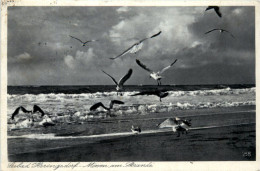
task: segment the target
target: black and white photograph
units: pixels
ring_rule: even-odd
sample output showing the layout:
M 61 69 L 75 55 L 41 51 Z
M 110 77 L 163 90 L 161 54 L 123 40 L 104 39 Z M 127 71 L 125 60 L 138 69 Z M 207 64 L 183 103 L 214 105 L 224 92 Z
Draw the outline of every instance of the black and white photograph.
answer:
M 241 161 L 256 161 L 256 40 L 256 6 L 222 5 L 207 4 L 199 6 L 158 6 L 154 5 L 134 6 L 129 5 L 109 6 L 7 6 L 7 105 L 6 113 L 0 113 L 6 116 L 7 146 L 7 162 L 159 162 L 163 161 L 170 162 Z

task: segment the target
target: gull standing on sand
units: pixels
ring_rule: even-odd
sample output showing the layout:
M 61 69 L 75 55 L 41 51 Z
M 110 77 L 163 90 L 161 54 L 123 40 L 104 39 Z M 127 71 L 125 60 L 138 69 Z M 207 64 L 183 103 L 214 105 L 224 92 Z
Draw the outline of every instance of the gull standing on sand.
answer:
M 205 11 L 209 10 L 214 9 L 216 13 L 219 17 L 222 17 L 222 15 L 218 6 L 208 6 Z
M 177 137 L 181 136 L 180 135 L 180 132 L 182 132 L 182 135 L 185 131 L 187 135 L 187 132 L 188 130 L 191 125 L 191 120 L 181 119 L 177 117 L 173 118 L 173 119 L 171 118 L 167 119 L 161 123 L 156 126 L 159 128 L 172 128 L 173 132 L 177 132 L 178 133 Z
M 102 72 L 103 72 L 111 78 L 116 85 L 117 87 L 116 86 L 117 94 L 118 96 L 118 91 L 122 90 L 123 88 L 123 84 L 129 79 L 132 74 L 132 72 L 133 72 L 131 68 L 130 68 L 126 75 L 119 80 L 119 82 L 118 82 L 110 75 L 109 74 L 102 70 Z
M 161 79 L 164 78 L 160 75 L 167 70 L 176 63 L 177 59 L 172 63 L 168 66 L 164 68 L 160 71 L 156 72 L 153 71 L 143 64 L 142 64 L 140 60 L 136 59 L 136 63 L 141 67 L 147 71 L 150 72 L 150 78 L 152 78 L 156 80 L 159 86 L 160 84 L 161 86 Z
M 124 102 L 117 100 L 111 100 L 110 105 L 109 103 L 109 107 L 104 106 L 102 102 L 99 102 L 90 107 L 90 111 L 93 111 L 100 107 L 102 107 L 109 112 L 107 114 L 110 116 L 115 116 L 110 114 L 112 108 L 113 109 L 114 104 L 124 104 Z
M 159 33 L 153 35 L 153 36 L 145 38 L 134 44 L 122 53 L 119 55 L 115 57 L 109 59 L 113 59 L 113 60 L 122 56 L 128 53 L 135 53 L 135 54 L 142 48 L 143 44 L 144 41 L 148 39 L 153 38 L 161 34 L 161 31 L 157 32 Z
M 160 103 L 161 101 L 161 99 L 164 98 L 170 94 L 168 92 L 164 92 L 159 90 L 152 90 L 150 91 L 143 91 L 129 96 L 147 95 L 155 95 L 159 97 L 160 99 Z
M 214 31 L 219 31 L 220 33 L 224 33 L 224 32 L 228 33 L 234 38 L 236 38 L 232 35 L 234 34 L 232 34 L 228 31 L 224 29 L 213 29 L 211 30 L 206 32 L 203 34 L 207 34 Z
M 98 41 L 99 40 L 90 40 L 83 42 L 85 41 L 80 40 L 80 39 L 69 35 L 70 37 L 75 39 L 82 43 L 82 46 L 86 46 L 87 43 Z

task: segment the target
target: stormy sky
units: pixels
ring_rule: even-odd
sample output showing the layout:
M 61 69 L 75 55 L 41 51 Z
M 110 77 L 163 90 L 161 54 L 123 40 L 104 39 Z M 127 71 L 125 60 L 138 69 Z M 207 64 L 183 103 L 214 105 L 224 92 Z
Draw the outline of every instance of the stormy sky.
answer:
M 126 84 L 148 84 L 157 85 L 156 81 L 149 78 L 149 73 L 138 66 L 135 61 L 136 57 L 154 71 L 160 70 L 168 65 L 176 59 L 178 59 L 174 66 L 163 74 L 162 84 L 173 84 L 177 85 L 194 84 L 250 84 L 255 83 L 255 7 L 220 7 L 223 18 L 219 18 L 213 10 L 205 11 L 206 7 L 201 7 L 8 7 L 8 85 L 108 85 L 113 84 L 112 80 L 101 71 L 101 69 L 112 75 L 118 80 L 132 67 L 133 74 Z M 128 54 L 115 60 L 108 59 L 118 55 L 139 40 L 159 32 L 163 31 L 159 36 L 144 42 L 142 49 L 136 54 Z M 85 47 L 81 46 L 80 42 L 70 37 L 69 35 L 85 40 L 95 39 L 99 41 L 90 43 Z M 207 34 L 203 33 L 215 28 L 221 28 L 230 31 L 235 37 L 234 39 L 227 33 L 221 33 L 217 31 Z

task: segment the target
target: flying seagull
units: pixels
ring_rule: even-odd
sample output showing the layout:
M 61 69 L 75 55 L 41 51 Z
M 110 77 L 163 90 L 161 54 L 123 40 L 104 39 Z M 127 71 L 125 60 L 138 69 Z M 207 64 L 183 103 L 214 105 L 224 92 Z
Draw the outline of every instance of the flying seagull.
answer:
M 214 9 L 216 13 L 219 17 L 222 17 L 222 15 L 218 6 L 208 6 L 205 11 L 209 10 Z
M 141 132 L 141 128 L 139 127 L 135 127 L 132 125 L 131 131 L 136 134 L 142 133 Z
M 143 64 L 142 64 L 140 60 L 136 59 L 136 63 L 141 67 L 147 71 L 150 72 L 150 78 L 152 78 L 156 80 L 159 86 L 160 84 L 161 86 L 161 81 L 160 81 L 162 78 L 161 74 L 167 70 L 174 64 L 176 63 L 177 59 L 172 63 L 168 66 L 164 68 L 160 71 L 156 72 L 153 71 Z
M 39 106 L 35 105 L 33 106 L 33 110 L 31 111 L 26 110 L 23 106 L 21 106 L 17 108 L 16 109 L 12 115 L 11 117 L 12 121 L 16 115 L 18 115 L 20 110 L 21 110 L 25 113 L 29 113 L 33 114 L 34 113 L 39 112 L 43 115 L 41 115 L 42 118 L 45 114 L 41 108 Z
M 115 57 L 109 59 L 113 59 L 113 60 L 122 56 L 128 53 L 135 53 L 141 49 L 144 41 L 150 38 L 153 38 L 161 34 L 161 31 L 157 32 L 159 33 L 153 35 L 153 36 L 145 38 L 134 44 L 122 53 L 119 55 Z
M 159 90 L 152 90 L 150 91 L 145 91 L 141 92 L 131 95 L 131 96 L 146 95 L 155 95 L 159 97 L 160 98 L 160 102 L 161 102 L 161 98 L 166 98 L 164 97 L 168 96 L 169 93 L 168 92 L 164 92 Z
M 228 33 L 234 38 L 236 38 L 232 35 L 234 34 L 232 34 L 228 31 L 224 29 L 213 29 L 204 33 L 207 34 L 214 31 L 219 31 L 220 33 L 224 33 L 224 32 Z
M 86 46 L 87 43 L 98 41 L 99 40 L 89 40 L 84 42 L 78 38 L 74 37 L 70 35 L 69 34 L 70 37 L 75 39 L 81 42 L 82 44 L 82 46 Z
M 109 103 L 109 107 L 104 106 L 102 102 L 99 102 L 90 107 L 90 111 L 95 111 L 97 108 L 102 107 L 106 110 L 107 110 L 109 115 L 112 116 L 110 113 L 110 110 L 113 108 L 114 104 L 124 104 L 124 102 L 117 100 L 111 100 L 110 105 Z
M 130 68 L 127 74 L 118 81 L 120 82 L 118 82 L 110 75 L 104 71 L 102 69 L 102 73 L 103 72 L 111 78 L 116 85 L 117 87 L 116 88 L 117 92 L 123 89 L 123 84 L 129 79 L 132 74 L 132 72 L 133 72 L 131 68 Z

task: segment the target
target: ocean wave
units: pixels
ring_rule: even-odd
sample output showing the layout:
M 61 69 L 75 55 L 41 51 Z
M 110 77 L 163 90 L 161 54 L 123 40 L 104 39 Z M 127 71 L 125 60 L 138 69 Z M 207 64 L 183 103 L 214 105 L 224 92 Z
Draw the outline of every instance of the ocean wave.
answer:
M 178 110 L 202 109 L 212 108 L 229 107 L 233 107 L 253 105 L 257 103 L 254 101 L 248 101 L 244 102 L 208 102 L 188 103 L 189 102 L 180 103 L 182 102 L 163 104 L 165 105 L 147 104 L 142 104 L 134 106 L 125 106 L 116 108 L 111 110 L 111 114 L 118 116 L 137 115 L 147 115 L 151 113 L 157 113 L 172 112 Z M 99 110 L 95 112 L 87 110 L 83 112 L 77 111 L 73 113 L 53 113 L 49 114 L 50 120 L 55 123 L 80 123 L 93 120 L 94 119 L 104 119 L 107 113 L 103 110 Z M 19 124 L 15 123 L 16 121 L 9 119 L 8 124 L 8 130 L 21 129 L 29 128 L 33 124 L 27 120 L 23 120 L 20 118 L 21 122 Z M 41 126 L 40 123 L 42 118 L 34 116 L 36 115 L 33 115 L 35 121 L 34 126 Z M 17 115 L 18 118 L 15 120 L 19 120 L 19 117 L 22 117 L 24 115 Z
M 56 94 L 52 93 L 46 94 L 40 94 L 36 95 L 32 94 L 16 95 L 7 95 L 8 99 L 8 100 L 19 99 L 23 99 L 25 98 L 29 100 L 29 101 L 34 100 L 44 101 L 47 100 L 51 100 L 56 101 L 54 100 L 71 99 L 85 98 L 86 99 L 93 98 L 110 97 L 117 96 L 117 92 L 115 91 L 111 91 L 113 92 L 102 92 L 90 93 L 72 94 L 68 94 L 60 93 Z M 168 91 L 170 97 L 171 96 L 175 97 L 186 96 L 202 96 L 219 95 L 217 96 L 226 95 L 236 95 L 250 93 L 255 93 L 255 86 L 254 88 L 236 89 L 232 89 L 228 87 L 229 88 L 222 89 L 206 90 L 186 91 Z M 123 92 L 122 98 L 123 97 L 128 97 L 133 94 L 138 93 L 138 91 L 135 91 L 131 92 Z
M 176 110 L 181 110 L 198 109 L 213 108 L 228 107 L 232 107 L 245 106 L 254 105 L 257 103 L 254 101 L 248 101 L 244 102 L 208 102 L 190 103 L 186 102 L 182 103 L 178 102 L 174 104 L 170 103 L 167 105 L 139 105 L 137 108 L 137 112 L 142 113 L 155 113 L 166 112 L 170 112 Z
M 171 91 L 169 92 L 171 96 L 176 96 L 174 97 L 183 96 L 201 96 L 218 95 L 223 95 L 240 94 L 251 93 L 255 93 L 255 88 L 236 89 L 232 89 L 228 87 L 229 88 L 222 89 L 206 90 L 187 91 Z

